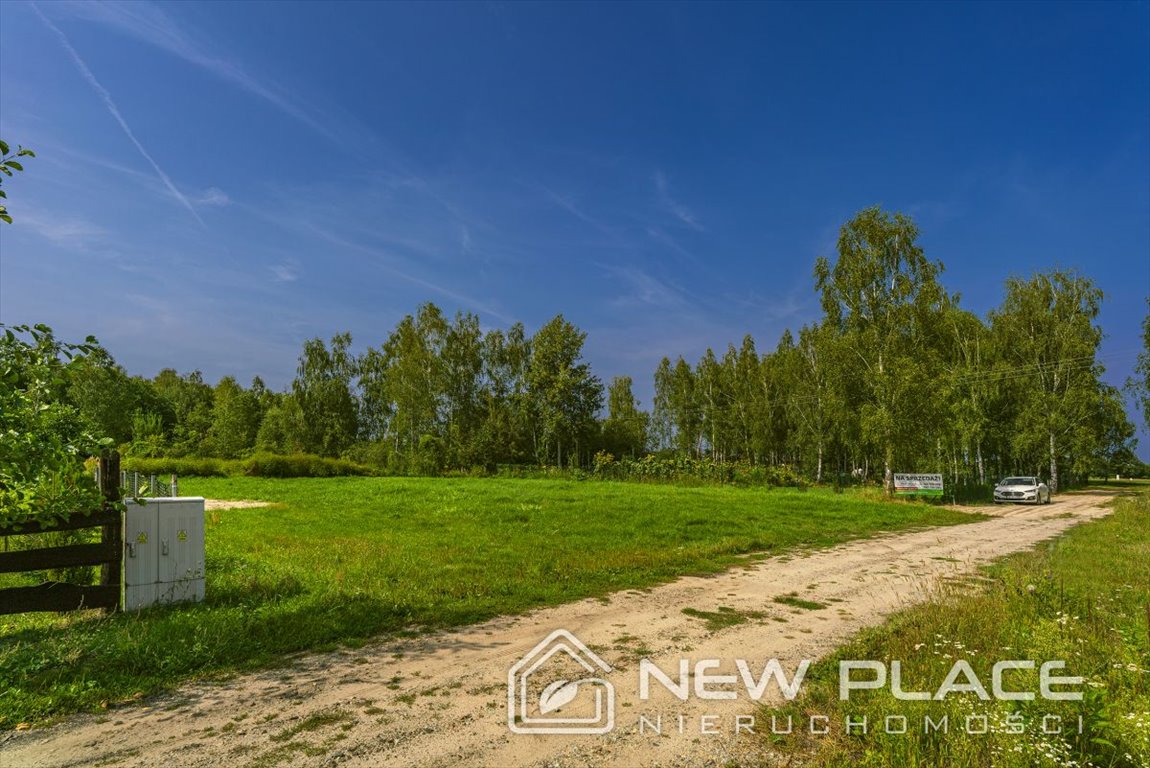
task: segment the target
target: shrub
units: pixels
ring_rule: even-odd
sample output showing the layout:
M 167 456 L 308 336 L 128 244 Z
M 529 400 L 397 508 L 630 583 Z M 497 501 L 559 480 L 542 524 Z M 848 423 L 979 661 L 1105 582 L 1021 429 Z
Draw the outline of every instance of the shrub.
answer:
M 371 468 L 346 460 L 321 457 L 309 454 L 282 455 L 267 453 L 259 453 L 245 459 L 235 460 L 190 457 L 180 458 L 148 458 L 130 457 L 125 459 L 122 465 L 124 469 L 145 474 L 212 477 L 247 476 L 279 478 L 302 477 L 327 477 L 375 474 Z
M 321 457 L 309 454 L 284 455 L 265 453 L 260 453 L 239 462 L 242 467 L 242 474 L 250 476 L 279 478 L 302 477 L 327 477 L 375 474 L 370 468 L 347 460 Z
M 415 474 L 426 476 L 436 476 L 442 473 L 445 465 L 445 447 L 442 440 L 435 435 L 425 434 L 420 437 L 418 448 L 411 464 L 411 468 Z
M 98 358 L 102 351 L 91 337 L 84 344 L 67 344 L 56 341 L 50 328 L 39 324 L 36 328 L 0 326 L 0 498 L 0 526 L 65 517 L 75 512 L 89 512 L 101 507 L 102 499 L 91 477 L 82 468 L 83 456 L 97 453 L 112 441 L 90 432 L 80 412 L 68 402 L 64 391 L 68 367 L 81 358 Z
M 185 476 L 222 477 L 238 474 L 232 467 L 236 462 L 212 458 L 191 457 L 175 458 L 169 457 L 159 458 L 127 457 L 122 460 L 121 467 L 126 470 L 138 472 L 145 475 L 155 474 L 160 476 L 173 474 Z

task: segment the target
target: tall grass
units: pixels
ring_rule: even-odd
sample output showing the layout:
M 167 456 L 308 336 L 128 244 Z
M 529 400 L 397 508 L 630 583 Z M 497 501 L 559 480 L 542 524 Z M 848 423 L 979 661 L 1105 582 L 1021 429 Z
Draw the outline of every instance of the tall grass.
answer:
M 205 477 L 235 477 L 242 476 L 284 478 L 309 477 L 364 476 L 378 474 L 372 468 L 346 460 L 303 454 L 284 455 L 265 453 L 258 453 L 243 459 L 222 459 L 206 457 L 154 458 L 131 457 L 124 459 L 123 469 L 147 474 Z
M 796 725 L 794 736 L 764 736 L 763 750 L 803 765 L 896 768 L 927 766 L 1030 768 L 1037 766 L 1100 766 L 1128 768 L 1150 767 L 1150 493 L 1121 499 L 1113 516 L 1081 526 L 1034 551 L 1014 556 L 986 571 L 992 582 L 985 589 L 951 589 L 932 602 L 903 611 L 881 626 L 864 632 L 830 658 L 813 666 L 804 686 L 805 695 L 782 710 L 769 710 L 783 726 L 788 715 Z M 936 692 L 957 660 L 967 660 L 987 689 L 991 691 L 993 663 L 1002 660 L 1066 661 L 1067 667 L 1055 674 L 1085 677 L 1083 700 L 983 701 L 973 693 L 951 694 L 941 701 L 899 701 L 889 691 L 852 691 L 848 702 L 839 701 L 838 661 L 845 659 L 902 660 L 904 690 Z M 1039 692 L 1038 672 L 1010 671 L 1006 689 Z M 809 719 L 813 714 L 830 717 L 828 735 L 810 735 Z M 925 732 L 927 715 L 933 723 L 949 722 L 949 733 Z M 858 725 L 866 718 L 870 733 L 863 735 L 859 726 L 846 733 L 847 718 Z M 887 733 L 886 717 L 894 717 L 889 730 L 908 729 L 906 734 Z
M 734 564 L 742 554 L 823 547 L 882 531 L 968 522 L 974 517 L 921 504 L 883 504 L 828 492 L 762 489 L 490 479 L 416 479 L 350 477 L 327 479 L 206 478 L 184 481 L 183 492 L 217 498 L 268 500 L 273 507 L 214 511 L 207 516 L 207 602 L 107 617 L 90 614 L 0 616 L 0 729 L 166 688 L 188 678 L 279 664 L 289 653 L 360 643 L 373 636 L 417 628 L 457 626 L 508 613 L 659 583 L 683 574 L 715 572 Z

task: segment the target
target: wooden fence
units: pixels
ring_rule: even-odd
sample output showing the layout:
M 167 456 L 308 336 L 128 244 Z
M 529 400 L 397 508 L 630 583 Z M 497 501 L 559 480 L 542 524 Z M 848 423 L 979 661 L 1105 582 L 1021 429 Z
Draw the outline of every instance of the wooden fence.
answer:
M 83 586 L 59 582 L 45 582 L 40 585 L 0 589 L 0 615 L 30 612 L 55 612 L 89 608 L 103 608 L 112 612 L 120 607 L 123 548 L 121 512 L 114 504 L 119 500 L 119 458 L 114 454 L 110 457 L 100 459 L 101 490 L 107 502 L 104 510 L 88 515 L 75 514 L 66 519 L 45 523 L 25 523 L 18 530 L 0 528 L 0 536 L 10 536 L 101 528 L 102 532 L 100 542 L 0 552 L 0 574 L 93 565 L 101 565 L 100 584 Z

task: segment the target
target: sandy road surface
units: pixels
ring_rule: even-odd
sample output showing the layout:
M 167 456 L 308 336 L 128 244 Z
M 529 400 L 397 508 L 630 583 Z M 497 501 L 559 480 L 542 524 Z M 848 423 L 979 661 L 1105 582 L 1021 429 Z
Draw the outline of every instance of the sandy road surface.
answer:
M 225 509 L 230 509 L 257 508 L 271 506 L 271 502 L 262 501 L 205 499 L 205 511 L 209 511 Z
M 648 701 L 639 697 L 638 657 L 645 656 L 675 678 L 680 658 L 732 660 L 716 672 L 733 674 L 735 659 L 748 659 L 756 677 L 767 659 L 778 658 L 790 676 L 800 660 L 826 654 L 864 625 L 874 624 L 902 606 L 924 599 L 939 580 L 969 572 L 977 565 L 1032 546 L 1079 523 L 1108 514 L 1103 494 L 1062 495 L 1049 507 L 993 507 L 993 519 L 963 525 L 883 536 L 791 558 L 776 557 L 710 577 L 687 577 L 649 591 L 618 593 L 606 601 L 592 599 L 416 639 L 392 640 L 357 650 L 302 657 L 291 667 L 240 677 L 219 685 L 190 685 L 171 695 L 111 710 L 102 716 L 78 716 L 49 728 L 0 735 L 0 767 L 15 768 L 104 765 L 213 767 L 250 765 L 305 766 L 689 766 L 722 765 L 745 751 L 747 737 L 735 735 L 735 717 L 755 709 L 743 693 L 736 701 L 679 701 L 657 684 Z M 512 735 L 507 725 L 507 675 L 510 666 L 557 627 L 576 634 L 614 668 L 606 677 L 616 690 L 616 729 L 607 735 Z M 711 632 L 702 620 L 682 614 L 683 607 L 714 612 L 721 606 L 760 616 Z M 793 592 L 827 607 L 809 610 L 778 604 L 773 599 Z M 637 732 L 640 714 L 653 721 L 664 715 L 663 736 Z M 700 735 L 702 714 L 717 715 L 718 735 Z M 684 734 L 677 733 L 679 714 L 684 716 Z

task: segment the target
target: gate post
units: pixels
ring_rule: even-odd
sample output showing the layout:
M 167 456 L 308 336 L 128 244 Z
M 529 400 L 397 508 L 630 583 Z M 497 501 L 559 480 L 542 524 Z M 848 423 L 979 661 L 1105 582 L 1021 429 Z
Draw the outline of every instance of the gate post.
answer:
M 116 559 L 101 566 L 100 585 L 121 587 L 122 578 L 123 540 L 123 522 L 118 519 L 116 523 L 102 526 L 102 541 L 111 549 L 117 553 Z M 99 458 L 99 464 L 101 483 L 100 491 L 104 499 L 104 508 L 108 509 L 120 500 L 120 458 L 117 452 L 113 451 Z M 111 612 L 119 609 L 120 600 L 115 608 L 107 610 Z

